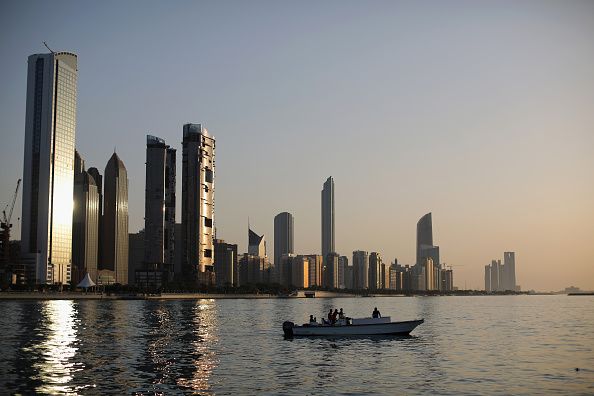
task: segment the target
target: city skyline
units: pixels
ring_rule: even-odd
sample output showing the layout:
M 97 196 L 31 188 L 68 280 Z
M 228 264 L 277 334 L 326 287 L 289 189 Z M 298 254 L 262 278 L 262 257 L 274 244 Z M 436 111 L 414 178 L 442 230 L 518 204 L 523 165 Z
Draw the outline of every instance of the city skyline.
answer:
M 189 120 L 206 120 L 219 144 L 217 168 L 217 237 L 239 245 L 239 252 L 247 251 L 243 219 L 249 216 L 258 232 L 273 236 L 273 216 L 284 209 L 295 216 L 295 252 L 319 252 L 319 185 L 330 173 L 336 180 L 336 251 L 348 257 L 356 249 L 379 252 L 386 262 L 415 263 L 415 224 L 422 213 L 432 212 L 435 218 L 435 239 L 440 242 L 442 261 L 455 267 L 457 287 L 482 288 L 484 266 L 504 251 L 516 251 L 518 284 L 524 289 L 556 290 L 573 284 L 591 290 L 594 274 L 588 263 L 593 251 L 592 167 L 592 117 L 587 111 L 592 99 L 592 51 L 583 40 L 593 30 L 588 5 L 546 5 L 540 17 L 519 6 L 516 16 L 497 14 L 492 18 L 509 23 L 523 45 L 533 42 L 518 30 L 526 26 L 537 31 L 556 22 L 546 41 L 540 36 L 529 60 L 517 53 L 525 47 L 498 40 L 489 27 L 474 27 L 488 43 L 484 52 L 475 46 L 479 41 L 458 36 L 454 23 L 469 23 L 466 14 L 456 15 L 452 22 L 440 22 L 446 38 L 457 37 L 460 50 L 471 49 L 479 58 L 463 55 L 442 61 L 444 80 L 434 80 L 411 69 L 421 64 L 429 74 L 433 69 L 426 61 L 443 53 L 433 44 L 416 59 L 407 43 L 395 42 L 396 59 L 370 49 L 351 65 L 336 69 L 300 60 L 312 75 L 296 73 L 305 90 L 297 91 L 296 102 L 288 101 L 290 84 L 283 84 L 283 73 L 271 75 L 280 87 L 263 86 L 276 100 L 272 110 L 262 114 L 255 105 L 242 111 L 249 90 L 259 105 L 269 103 L 251 85 L 263 81 L 273 69 L 267 68 L 254 79 L 228 68 L 219 71 L 175 47 L 163 49 L 174 59 L 180 55 L 187 65 L 205 65 L 199 73 L 185 65 L 179 70 L 159 61 L 137 74 L 123 57 L 116 68 L 99 57 L 109 48 L 116 59 L 130 41 L 117 45 L 107 32 L 104 42 L 89 37 L 96 27 L 83 25 L 92 13 L 72 4 L 81 19 L 62 33 L 81 29 L 79 37 L 54 32 L 43 38 L 28 34 L 12 43 L 0 42 L 8 61 L 3 67 L 4 92 L 1 97 L 2 166 L 0 203 L 4 205 L 21 173 L 26 72 L 23 65 L 28 55 L 42 51 L 41 40 L 79 55 L 79 81 L 77 147 L 89 165 L 102 166 L 115 147 L 128 168 L 130 183 L 130 233 L 144 227 L 144 138 L 149 132 L 163 137 L 173 148 L 181 149 L 180 125 Z M 34 22 L 45 23 L 40 16 L 60 12 L 38 3 L 21 7 L 12 21 L 2 17 L 4 38 L 23 31 Z M 341 33 L 356 47 L 359 38 L 340 24 L 320 32 L 321 41 L 337 51 L 321 58 L 338 66 L 348 53 L 335 35 Z M 203 44 L 187 38 L 181 42 L 207 53 L 218 66 L 229 61 L 217 48 L 233 47 L 231 33 Z M 256 46 L 255 39 L 272 29 L 270 15 L 256 15 L 266 26 L 248 32 L 245 44 L 278 65 L 288 67 L 283 56 Z M 361 26 L 370 27 L 369 18 L 393 38 L 398 31 L 377 13 L 351 5 L 340 11 L 344 17 L 365 16 Z M 295 146 L 305 140 L 317 160 L 299 165 L 281 160 L 282 146 Z M 406 25 L 412 43 L 435 40 L 437 32 Z M 207 100 L 172 100 L 183 93 L 185 83 L 206 93 Z M 356 70 L 375 70 L 384 78 L 390 95 L 373 79 L 358 74 Z M 469 74 L 455 72 L 475 60 L 494 81 L 493 85 L 472 67 Z M 335 21 L 322 5 L 317 16 L 304 16 L 310 23 Z M 169 75 L 162 99 L 148 98 L 160 86 L 150 81 Z M 410 5 L 393 8 L 418 18 L 426 16 L 421 6 Z M 333 91 L 360 94 L 371 102 L 341 100 Z M 387 66 L 394 66 L 414 84 L 408 85 L 397 77 L 390 81 Z M 451 105 L 447 77 L 463 87 Z M 504 76 L 515 71 L 537 71 L 525 76 L 522 85 Z M 149 53 L 151 33 L 132 52 L 139 56 Z M 304 39 L 294 39 L 297 51 L 317 55 Z M 285 41 L 301 30 L 291 24 L 278 32 Z M 515 62 L 489 58 L 489 51 L 516 56 Z M 366 143 L 356 142 L 361 136 L 348 128 L 363 125 Z M 209 15 L 218 15 L 219 7 L 211 5 L 197 8 Z M 24 9 L 33 17 L 21 27 L 16 24 Z M 300 119 L 288 118 L 294 104 L 302 111 Z M 568 59 L 563 45 L 570 41 L 575 47 Z M 434 91 L 422 84 L 427 79 L 441 87 Z M 417 109 L 429 109 L 433 116 L 425 120 Z M 468 7 L 467 13 L 487 12 L 476 5 Z M 308 106 L 304 99 L 317 96 L 316 106 Z M 261 63 L 246 63 L 247 70 L 254 71 Z M 161 33 L 167 24 L 159 21 L 155 30 Z M 411 88 L 417 88 L 424 96 L 411 96 Z M 561 262 L 568 271 L 560 275 L 557 267 Z M 122 21 L 115 18 L 115 30 L 122 29 Z M 18 198 L 14 219 L 22 212 Z M 21 234 L 17 220 L 12 235 Z M 230 76 L 231 84 L 216 85 Z M 565 54 L 551 59 L 546 53 Z M 294 5 L 297 14 L 307 10 Z M 569 30 L 570 19 L 577 32 Z M 163 41 L 175 38 L 165 33 Z M 488 59 L 494 67 L 481 63 Z M 100 13 L 99 20 L 110 18 Z

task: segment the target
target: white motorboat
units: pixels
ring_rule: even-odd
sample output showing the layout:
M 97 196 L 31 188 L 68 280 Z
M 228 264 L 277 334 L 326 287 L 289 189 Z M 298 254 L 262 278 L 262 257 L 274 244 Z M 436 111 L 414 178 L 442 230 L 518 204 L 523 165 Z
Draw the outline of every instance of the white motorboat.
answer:
M 300 326 L 288 321 L 283 322 L 283 331 L 286 337 L 290 338 L 300 336 L 345 336 L 368 335 L 409 335 L 416 327 L 424 322 L 424 319 L 414 320 L 408 321 L 392 322 L 390 317 L 384 317 L 380 318 L 364 318 L 345 320 L 339 320 L 334 324 L 312 322 L 304 324 Z

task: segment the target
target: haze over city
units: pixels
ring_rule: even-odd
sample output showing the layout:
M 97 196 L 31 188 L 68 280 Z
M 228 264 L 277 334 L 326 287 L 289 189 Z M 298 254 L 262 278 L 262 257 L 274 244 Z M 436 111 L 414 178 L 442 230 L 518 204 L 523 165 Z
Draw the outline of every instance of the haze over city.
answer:
M 456 287 L 482 289 L 484 266 L 508 251 L 515 251 L 517 280 L 522 289 L 558 290 L 571 285 L 594 290 L 594 132 L 594 2 L 524 2 L 509 8 L 505 2 L 356 3 L 194 2 L 158 3 L 130 3 L 12 2 L 0 6 L 0 49 L 3 54 L 0 101 L 0 204 L 8 203 L 18 178 L 22 177 L 27 61 L 29 54 L 46 52 L 43 40 L 53 49 L 78 53 L 78 105 L 76 146 L 89 165 L 102 170 L 115 149 L 128 168 L 130 233 L 144 227 L 145 135 L 155 134 L 180 150 L 184 122 L 203 123 L 217 139 L 216 176 L 216 236 L 238 244 L 240 252 L 247 251 L 247 221 L 272 244 L 273 216 L 287 210 L 295 216 L 295 249 L 302 253 L 320 251 L 320 189 L 327 176 L 335 178 L 336 249 L 347 256 L 359 249 L 381 252 L 386 261 L 415 262 L 415 225 L 420 216 L 432 211 L 435 243 L 441 247 L 442 261 L 454 267 Z M 20 202 L 17 198 L 16 216 L 20 216 Z M 21 234 L 17 221 L 13 235 Z

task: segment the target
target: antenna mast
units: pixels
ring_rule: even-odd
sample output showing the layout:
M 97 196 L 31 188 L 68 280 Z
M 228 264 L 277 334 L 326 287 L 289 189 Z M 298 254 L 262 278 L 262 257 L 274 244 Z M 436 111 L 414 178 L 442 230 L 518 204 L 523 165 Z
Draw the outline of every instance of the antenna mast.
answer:
M 53 54 L 55 54 L 55 53 L 48 45 L 44 40 L 43 42 L 44 46 Z

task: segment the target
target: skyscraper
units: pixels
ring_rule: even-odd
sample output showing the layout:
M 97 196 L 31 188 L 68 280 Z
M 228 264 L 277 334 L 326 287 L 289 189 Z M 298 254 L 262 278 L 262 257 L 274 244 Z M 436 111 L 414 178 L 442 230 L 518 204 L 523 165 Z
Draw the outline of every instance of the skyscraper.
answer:
M 262 257 L 262 258 L 267 257 L 266 244 L 265 240 L 264 235 L 259 235 L 248 227 L 248 253 L 255 256 Z
M 358 289 L 361 290 L 369 288 L 369 257 L 367 251 L 353 251 L 353 283 L 354 289 Z
M 214 199 L 215 155 L 215 140 L 201 124 L 184 124 L 183 130 L 182 189 L 182 227 L 183 231 L 182 246 L 182 272 L 185 278 L 197 283 L 208 283 L 212 280 L 207 272 L 212 273 L 214 261 Z
M 77 55 L 67 52 L 53 52 L 49 54 L 37 54 L 29 56 L 28 64 L 23 181 L 21 244 L 22 252 L 26 255 L 37 255 L 35 275 L 36 283 L 53 284 L 69 284 L 71 279 L 73 194 L 77 91 Z
M 100 264 L 100 269 L 113 271 L 115 282 L 121 284 L 128 284 L 128 262 L 129 246 L 128 223 L 128 186 L 127 171 L 124 164 L 115 151 L 106 165 L 105 172 L 104 210 L 103 223 L 103 260 Z
M 103 241 L 103 177 L 97 168 L 92 167 L 88 169 L 88 173 L 92 176 L 95 182 L 97 188 L 98 198 L 98 238 L 97 261 L 98 265 L 102 262 L 103 246 L 102 239 Z
M 491 286 L 491 269 L 489 265 L 486 265 L 484 268 L 484 288 L 486 292 L 490 292 L 492 291 Z
M 417 264 L 422 264 L 423 262 L 422 258 L 428 257 L 423 250 L 433 248 L 432 221 L 432 213 L 428 213 L 421 217 L 417 224 L 417 243 L 416 250 L 417 254 L 416 261 Z
M 515 269 L 515 252 L 504 252 L 504 265 L 503 263 L 504 271 L 504 278 L 503 276 L 504 281 L 503 290 L 513 291 L 517 290 L 516 282 Z
M 144 261 L 148 268 L 160 270 L 167 274 L 167 279 L 171 278 L 174 271 L 175 249 L 175 198 L 176 150 L 166 145 L 164 140 L 154 136 L 147 135 L 146 160 L 145 207 L 145 238 Z
M 381 288 L 381 270 L 382 260 L 380 254 L 376 252 L 371 252 L 369 259 L 369 273 L 368 278 L 369 282 L 368 286 L 370 290 L 376 290 Z
M 280 262 L 280 257 L 284 254 L 294 253 L 294 222 L 293 215 L 287 212 L 283 212 L 276 215 L 274 219 L 274 265 L 278 266 Z
M 335 252 L 335 217 L 334 194 L 334 181 L 332 177 L 329 177 L 324 184 L 321 194 L 321 222 L 322 256 L 325 257 L 329 253 Z
M 218 286 L 237 285 L 237 279 L 235 278 L 237 271 L 238 262 L 237 249 L 237 245 L 227 243 L 223 240 L 215 239 L 214 244 L 215 251 L 214 262 L 214 268 L 216 284 Z
M 77 283 L 88 273 L 93 281 L 97 281 L 97 269 L 99 221 L 99 196 L 94 178 L 84 168 L 84 162 L 77 151 L 75 153 L 74 191 L 73 198 L 74 202 L 72 235 L 72 263 L 73 283 Z

